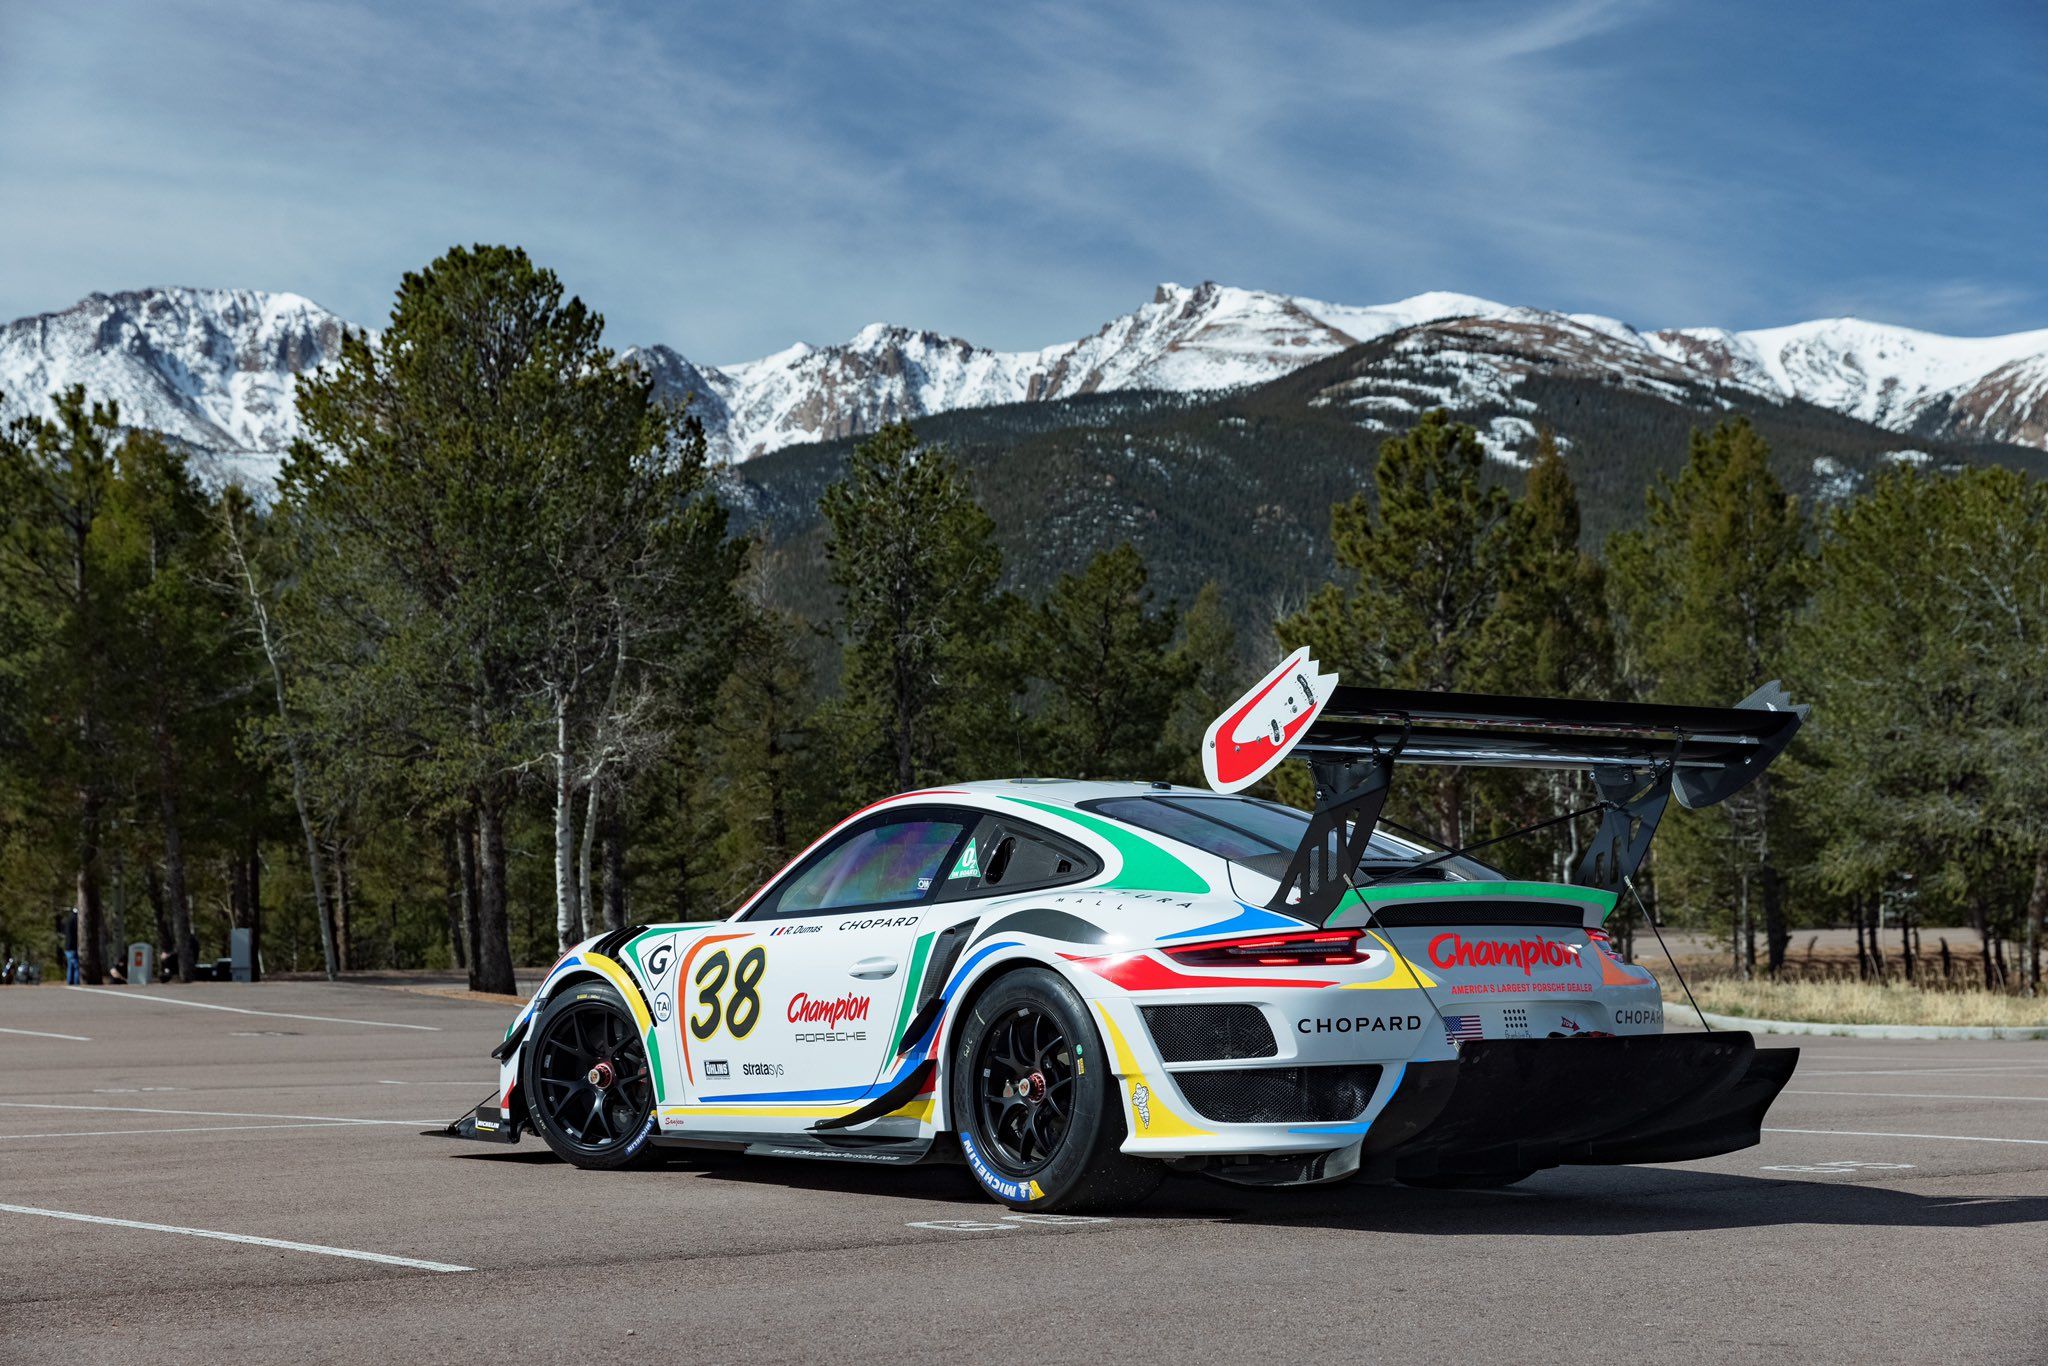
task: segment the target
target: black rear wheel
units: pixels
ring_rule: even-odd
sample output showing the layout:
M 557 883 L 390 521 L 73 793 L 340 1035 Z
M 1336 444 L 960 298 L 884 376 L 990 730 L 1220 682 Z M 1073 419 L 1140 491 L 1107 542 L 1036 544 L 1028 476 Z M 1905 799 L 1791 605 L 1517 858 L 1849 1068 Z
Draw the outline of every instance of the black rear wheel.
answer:
M 535 1130 L 560 1157 L 582 1168 L 615 1169 L 644 1161 L 652 1154 L 653 1104 L 652 1077 L 643 1041 L 624 999 L 610 985 L 594 981 L 572 983 L 545 1006 L 525 1052 L 525 1091 Z
M 1158 1163 L 1128 1156 L 1119 1151 L 1126 1134 L 1120 1091 L 1082 1000 L 1054 971 L 1031 967 L 1006 974 L 978 998 L 959 1030 L 949 1056 L 949 1108 L 972 1174 L 990 1195 L 1013 1208 L 1035 1210 L 1110 1208 L 1136 1203 L 1154 1190 L 1165 1172 Z

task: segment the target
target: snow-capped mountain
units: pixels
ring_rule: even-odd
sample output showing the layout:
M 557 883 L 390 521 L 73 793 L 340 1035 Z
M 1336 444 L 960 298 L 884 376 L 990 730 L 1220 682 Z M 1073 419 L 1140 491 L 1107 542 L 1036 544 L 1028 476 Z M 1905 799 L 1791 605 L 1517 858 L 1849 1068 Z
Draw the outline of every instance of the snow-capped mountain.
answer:
M 1438 318 L 1512 313 L 1500 305 L 1465 295 L 1431 294 L 1377 308 L 1353 308 L 1210 284 L 1193 287 L 1161 285 L 1150 302 L 1085 338 L 1033 352 L 998 352 L 926 331 L 876 324 L 836 347 L 798 345 L 760 360 L 719 367 L 696 366 L 665 346 L 630 352 L 655 376 L 659 391 L 674 401 L 694 392 L 694 407 L 719 453 L 738 461 L 790 444 L 860 434 L 887 422 L 955 409 L 1065 398 L 1101 390 L 1154 389 L 1189 392 L 1224 390 L 1264 382 L 1374 337 Z
M 1768 393 L 1800 398 L 1888 429 L 1936 436 L 2048 446 L 2048 329 L 1986 338 L 1956 338 L 1846 317 L 1745 332 L 1708 328 L 1675 329 L 1652 333 L 1645 339 L 1653 349 L 1687 365 Z
M 1516 409 L 1513 393 L 1530 374 L 1559 368 L 1637 386 L 1718 394 L 1717 405 L 1800 398 L 1902 433 L 1938 438 L 2003 441 L 2048 448 L 2048 331 L 1966 340 L 1844 318 L 1741 333 L 1708 327 L 1644 332 L 1610 318 L 1518 308 L 1463 294 L 1435 293 L 1365 308 L 1210 284 L 1160 286 L 1150 301 L 1086 337 L 1030 352 L 999 352 L 927 331 L 874 324 L 839 346 L 797 345 L 758 360 L 713 367 L 659 345 L 628 350 L 670 402 L 689 398 L 719 458 L 738 462 L 790 444 L 865 433 L 888 421 L 963 408 L 1049 400 L 1108 390 L 1219 391 L 1267 382 L 1361 343 L 1402 334 L 1346 394 L 1335 389 L 1318 397 L 1394 419 L 1476 385 Z M 0 326 L 0 404 L 46 407 L 49 393 L 73 382 L 120 403 L 127 424 L 157 428 L 257 478 L 267 477 L 299 428 L 291 402 L 295 377 L 332 361 L 345 323 L 301 296 L 241 290 L 161 289 L 90 297 L 72 308 Z M 1507 419 L 1492 440 L 1509 459 L 1533 422 Z
M 345 321 L 299 295 L 248 290 L 171 288 L 93 295 L 61 312 L 32 316 L 0 327 L 0 414 L 30 408 L 47 412 L 50 394 L 81 383 L 93 400 L 118 402 L 124 426 L 152 428 L 238 468 L 246 477 L 267 481 L 274 477 L 276 461 L 300 430 L 292 397 L 296 376 L 331 362 L 339 352 Z

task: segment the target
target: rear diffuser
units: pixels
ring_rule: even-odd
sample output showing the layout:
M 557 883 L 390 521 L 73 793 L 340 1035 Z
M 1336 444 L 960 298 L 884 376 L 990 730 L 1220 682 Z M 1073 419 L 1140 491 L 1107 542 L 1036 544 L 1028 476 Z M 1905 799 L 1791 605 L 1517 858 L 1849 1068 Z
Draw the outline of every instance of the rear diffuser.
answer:
M 1559 1165 L 1674 1162 L 1706 1157 L 1757 1145 L 1766 1110 L 1790 1077 L 1799 1055 L 1795 1048 L 1758 1049 L 1747 1031 L 1699 1035 L 1657 1035 L 1602 1038 L 1481 1040 L 1464 1043 L 1456 1061 L 1413 1063 L 1363 1141 L 1362 1161 L 1399 1177 L 1506 1176 Z

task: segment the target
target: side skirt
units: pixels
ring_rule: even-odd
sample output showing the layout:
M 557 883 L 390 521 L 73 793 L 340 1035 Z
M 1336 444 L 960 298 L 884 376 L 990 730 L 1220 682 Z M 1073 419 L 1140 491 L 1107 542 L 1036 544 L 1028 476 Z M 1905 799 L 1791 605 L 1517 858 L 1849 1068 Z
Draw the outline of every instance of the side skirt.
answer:
M 658 1133 L 651 1140 L 656 1146 L 744 1153 L 750 1156 L 784 1157 L 878 1165 L 916 1165 L 932 1155 L 935 1145 L 932 1137 L 905 1140 L 863 1139 L 836 1135 L 830 1137 L 807 1135 L 726 1133 L 697 1135 Z

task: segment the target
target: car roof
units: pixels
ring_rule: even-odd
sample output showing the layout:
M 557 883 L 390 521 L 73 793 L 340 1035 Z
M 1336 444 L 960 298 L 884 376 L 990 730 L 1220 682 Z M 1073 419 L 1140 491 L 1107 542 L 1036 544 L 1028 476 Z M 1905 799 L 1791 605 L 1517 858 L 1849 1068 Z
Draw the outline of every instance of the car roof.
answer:
M 986 796 L 1020 798 L 1054 805 L 1077 806 L 1084 802 L 1106 798 L 1151 795 L 1217 796 L 1210 789 L 1146 781 L 1117 781 L 1046 778 L 1016 778 L 975 781 L 951 784 L 944 788 L 911 795 L 929 795 L 932 800 L 942 800 L 941 792 L 960 792 Z

